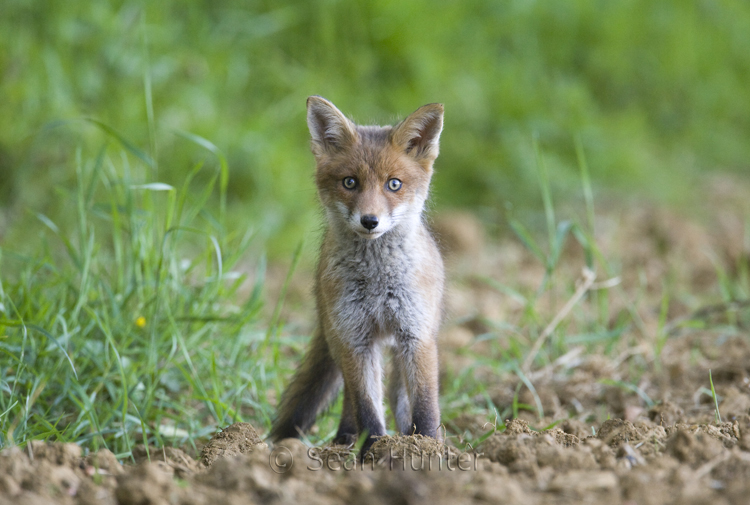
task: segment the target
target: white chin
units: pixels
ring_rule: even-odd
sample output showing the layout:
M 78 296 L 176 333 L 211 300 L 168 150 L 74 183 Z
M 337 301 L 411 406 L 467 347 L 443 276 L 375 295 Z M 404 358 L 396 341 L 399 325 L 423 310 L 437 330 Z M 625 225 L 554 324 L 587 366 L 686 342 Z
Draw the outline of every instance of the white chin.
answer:
M 380 237 L 385 232 L 381 231 L 374 231 L 368 232 L 357 230 L 356 231 L 356 232 L 360 237 L 371 240 Z

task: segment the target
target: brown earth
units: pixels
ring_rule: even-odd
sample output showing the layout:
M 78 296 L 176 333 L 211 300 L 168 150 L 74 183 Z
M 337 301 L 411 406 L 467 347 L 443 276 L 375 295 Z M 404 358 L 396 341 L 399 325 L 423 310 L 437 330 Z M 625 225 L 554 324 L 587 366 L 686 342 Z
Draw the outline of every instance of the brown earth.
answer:
M 122 466 L 107 449 L 84 458 L 78 445 L 32 442 L 27 452 L 16 448 L 4 451 L 0 459 L 0 503 L 25 505 L 117 503 L 125 505 L 184 503 L 188 504 L 233 503 L 469 503 L 500 502 L 514 504 L 591 503 L 633 504 L 702 503 L 723 504 L 746 503 L 750 480 L 750 418 L 746 413 L 737 420 L 713 425 L 680 423 L 664 425 L 641 419 L 633 423 L 614 418 L 603 423 L 596 436 L 580 438 L 559 428 L 536 432 L 523 420 L 508 421 L 506 431 L 494 434 L 475 450 L 438 446 L 433 439 L 401 436 L 382 439 L 374 448 L 375 455 L 362 463 L 345 449 L 332 447 L 310 449 L 297 440 L 283 441 L 272 449 L 255 436 L 251 425 L 240 423 L 230 426 L 211 441 L 221 440 L 224 457 L 205 451 L 199 463 L 181 452 L 164 452 L 152 447 L 152 457 L 135 466 Z
M 604 317 L 607 329 L 623 328 L 616 338 L 600 343 L 566 343 L 564 352 L 553 354 L 546 345 L 539 347 L 537 362 L 521 367 L 532 391 L 519 373 L 485 364 L 513 359 L 515 346 L 531 349 L 537 334 L 528 332 L 528 308 L 522 300 L 539 288 L 545 267 L 511 237 L 490 240 L 474 217 L 460 212 L 435 217 L 435 229 L 441 235 L 451 279 L 446 301 L 448 315 L 441 337 L 441 375 L 446 379 L 468 370 L 500 409 L 518 402 L 518 418 L 487 411 L 485 397 L 468 397 L 459 409 L 445 408 L 446 446 L 423 437 L 384 437 L 373 446 L 373 454 L 360 463 L 345 446 L 310 447 L 291 439 L 270 448 L 251 424 L 237 423 L 214 436 L 197 456 L 172 448 L 134 448 L 135 466 L 123 465 L 106 449 L 86 456 L 77 445 L 33 442 L 23 449 L 13 448 L 0 452 L 0 504 L 104 504 L 363 503 L 415 503 L 602 504 L 746 504 L 750 495 L 750 334 L 746 301 L 725 302 L 719 288 L 721 274 L 734 283 L 750 265 L 750 234 L 745 230 L 750 214 L 750 189 L 742 181 L 718 179 L 706 184 L 706 214 L 686 218 L 682 214 L 648 205 L 613 206 L 597 215 L 596 238 L 603 256 L 617 263 L 618 278 L 600 268 L 586 295 L 565 314 L 560 310 L 584 282 L 582 248 L 569 239 L 550 287 L 534 306 L 540 329 L 562 314 L 549 339 L 588 334 L 591 321 Z M 303 332 L 309 324 L 309 275 L 290 288 L 305 309 L 286 308 Z M 710 369 L 722 422 L 718 422 L 708 377 Z M 487 278 L 514 289 L 496 289 Z M 670 287 L 671 298 L 664 304 L 665 285 Z M 608 292 L 604 313 L 601 294 Z

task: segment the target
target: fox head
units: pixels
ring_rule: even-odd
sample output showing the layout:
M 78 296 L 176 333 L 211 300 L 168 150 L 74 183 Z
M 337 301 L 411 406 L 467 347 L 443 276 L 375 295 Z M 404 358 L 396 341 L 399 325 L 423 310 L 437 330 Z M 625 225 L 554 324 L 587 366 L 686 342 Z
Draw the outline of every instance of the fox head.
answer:
M 366 239 L 374 239 L 410 221 L 419 220 L 427 198 L 433 163 L 439 152 L 439 138 L 443 124 L 443 104 L 431 104 L 423 106 L 395 126 L 358 126 L 345 117 L 332 103 L 319 96 L 310 96 L 307 101 L 307 121 L 312 140 L 312 151 L 317 162 L 316 180 L 319 196 L 327 214 L 330 225 L 338 230 L 348 231 Z

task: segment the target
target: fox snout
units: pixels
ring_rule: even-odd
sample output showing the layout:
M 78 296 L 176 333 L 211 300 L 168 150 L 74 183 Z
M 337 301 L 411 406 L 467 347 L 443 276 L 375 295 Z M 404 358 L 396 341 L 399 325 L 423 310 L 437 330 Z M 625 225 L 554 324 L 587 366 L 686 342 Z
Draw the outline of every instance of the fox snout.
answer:
M 358 126 L 348 119 L 331 103 L 321 97 L 309 97 L 308 102 L 308 124 L 311 136 L 311 147 L 316 160 L 316 185 L 330 225 L 336 234 L 344 233 L 368 240 L 373 240 L 395 229 L 408 231 L 417 227 L 427 198 L 433 163 L 438 154 L 438 139 L 442 129 L 443 107 L 439 104 L 425 105 L 394 127 Z
M 390 229 L 392 224 L 387 211 L 378 212 L 370 209 L 362 211 L 355 210 L 350 214 L 349 223 L 351 227 L 356 233 L 364 238 L 373 239 L 378 237 Z
M 349 225 L 353 231 L 364 238 L 373 239 L 378 237 L 389 230 L 393 224 L 391 217 L 392 209 L 394 202 L 390 202 L 383 192 L 378 181 L 367 181 L 362 184 L 363 188 L 358 191 L 344 193 L 342 196 L 350 198 L 347 203 Z
M 378 225 L 379 221 L 378 216 L 370 214 L 366 214 L 361 216 L 360 221 L 361 225 L 368 231 L 375 229 Z

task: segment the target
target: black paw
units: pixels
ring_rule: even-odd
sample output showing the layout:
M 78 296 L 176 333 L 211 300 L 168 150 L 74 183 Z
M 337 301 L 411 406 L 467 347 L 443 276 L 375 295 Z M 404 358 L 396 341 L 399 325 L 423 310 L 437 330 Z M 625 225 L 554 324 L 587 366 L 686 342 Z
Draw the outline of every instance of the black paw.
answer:
M 350 433 L 343 433 L 341 434 L 337 434 L 333 440 L 333 444 L 337 445 L 341 445 L 349 447 L 353 447 L 357 440 L 357 435 Z
M 375 455 L 370 451 L 372 447 L 377 440 L 377 437 L 368 437 L 361 448 L 359 453 L 360 461 L 364 461 L 368 458 L 373 458 L 374 460 Z

